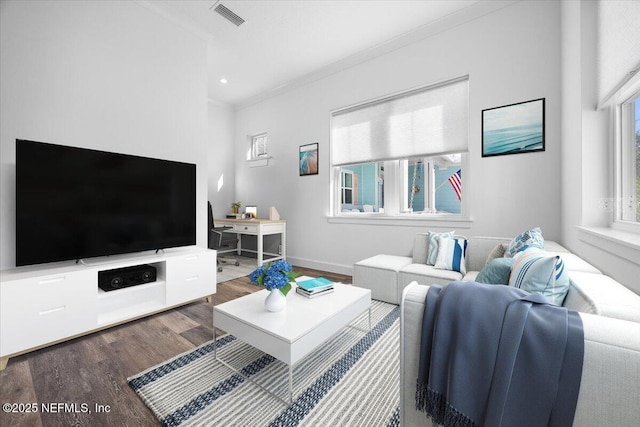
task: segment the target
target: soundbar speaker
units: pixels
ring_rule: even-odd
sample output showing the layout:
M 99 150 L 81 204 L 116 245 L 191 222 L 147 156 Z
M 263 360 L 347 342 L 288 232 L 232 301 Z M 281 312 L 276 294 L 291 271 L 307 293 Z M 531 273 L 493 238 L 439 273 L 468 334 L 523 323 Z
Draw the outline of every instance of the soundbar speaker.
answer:
M 101 271 L 98 272 L 98 287 L 106 292 L 147 283 L 155 282 L 157 278 L 156 268 L 151 265 L 146 264 L 116 269 Z

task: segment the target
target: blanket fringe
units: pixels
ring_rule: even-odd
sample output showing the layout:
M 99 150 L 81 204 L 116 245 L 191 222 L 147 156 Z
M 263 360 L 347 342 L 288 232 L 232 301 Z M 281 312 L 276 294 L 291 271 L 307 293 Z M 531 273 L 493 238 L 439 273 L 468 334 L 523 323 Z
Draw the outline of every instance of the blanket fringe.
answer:
M 416 410 L 423 412 L 436 424 L 446 427 L 480 427 L 474 421 L 459 411 L 448 402 L 443 394 L 432 390 L 428 385 L 423 383 L 418 380 L 416 387 Z

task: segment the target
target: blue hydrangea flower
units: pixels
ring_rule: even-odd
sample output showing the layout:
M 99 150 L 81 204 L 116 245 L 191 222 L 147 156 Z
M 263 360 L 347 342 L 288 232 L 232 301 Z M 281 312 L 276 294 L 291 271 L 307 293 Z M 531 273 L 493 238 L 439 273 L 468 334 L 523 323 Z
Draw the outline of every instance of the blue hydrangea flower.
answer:
M 267 266 L 266 265 L 262 265 L 252 272 L 249 276 L 250 281 L 255 284 L 259 285 L 263 285 L 260 282 L 262 277 L 263 278 L 267 270 Z
M 277 260 L 272 263 L 271 268 L 272 269 L 283 272 L 291 272 L 292 270 L 292 265 L 288 262 L 285 260 Z
M 293 272 L 293 266 L 288 262 L 284 260 L 279 260 L 262 265 L 249 274 L 249 280 L 254 284 L 263 286 L 269 290 L 279 289 L 285 296 L 291 290 L 291 286 L 289 284 L 298 274 L 298 273 Z
M 249 278 L 252 283 L 265 286 L 267 290 L 280 289 L 286 286 L 295 275 L 292 271 L 292 265 L 288 262 L 284 260 L 277 260 L 277 261 L 260 266 L 249 275 Z
M 279 289 L 285 286 L 289 281 L 288 277 L 282 271 L 274 269 L 273 266 L 268 270 L 264 280 L 264 286 L 269 290 L 275 289 Z

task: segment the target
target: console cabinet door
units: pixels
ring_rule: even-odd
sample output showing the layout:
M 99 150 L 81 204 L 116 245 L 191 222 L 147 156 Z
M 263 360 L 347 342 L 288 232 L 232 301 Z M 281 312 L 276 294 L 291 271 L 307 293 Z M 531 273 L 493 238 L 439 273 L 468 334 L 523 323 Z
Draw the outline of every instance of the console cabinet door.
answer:
M 174 258 L 168 259 L 166 265 L 167 305 L 174 305 L 209 296 L 216 292 L 216 252 L 212 250 L 204 250 L 204 251 Z
M 39 276 L 41 277 L 3 282 L 0 291 L 0 354 L 7 355 L 77 335 L 97 327 L 96 314 L 97 275 L 95 271 L 81 271 L 77 272 Z

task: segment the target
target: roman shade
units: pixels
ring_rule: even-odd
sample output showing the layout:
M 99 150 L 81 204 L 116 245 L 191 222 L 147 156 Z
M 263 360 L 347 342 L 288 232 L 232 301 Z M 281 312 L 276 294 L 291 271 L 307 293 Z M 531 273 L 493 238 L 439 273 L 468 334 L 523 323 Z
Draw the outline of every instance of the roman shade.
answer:
M 597 30 L 598 42 L 597 53 L 599 110 L 614 103 L 623 102 L 628 94 L 624 91 L 630 85 L 631 81 L 640 70 L 640 32 L 638 32 L 638 23 L 640 19 L 640 6 L 639 2 L 611 1 L 599 1 L 597 13 L 598 26 Z
M 466 152 L 468 148 L 468 76 L 459 78 L 424 87 L 332 112 L 331 117 L 331 153 L 333 166 L 424 156 Z

